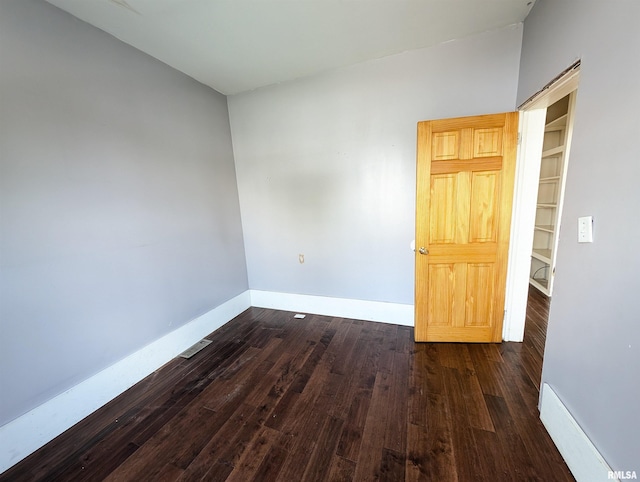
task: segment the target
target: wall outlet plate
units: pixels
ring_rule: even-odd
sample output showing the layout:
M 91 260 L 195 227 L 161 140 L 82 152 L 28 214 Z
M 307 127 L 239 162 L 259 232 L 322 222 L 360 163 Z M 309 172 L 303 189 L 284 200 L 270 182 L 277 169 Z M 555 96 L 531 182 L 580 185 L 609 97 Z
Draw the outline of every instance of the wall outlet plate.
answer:
M 593 216 L 586 216 L 584 217 L 578 217 L 578 243 L 589 243 L 593 242 Z

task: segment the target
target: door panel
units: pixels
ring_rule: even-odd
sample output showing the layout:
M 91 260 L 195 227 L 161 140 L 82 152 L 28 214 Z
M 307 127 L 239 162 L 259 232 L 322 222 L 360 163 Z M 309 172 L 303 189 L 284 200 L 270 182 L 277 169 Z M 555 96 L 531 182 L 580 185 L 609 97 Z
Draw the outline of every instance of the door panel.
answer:
M 469 243 L 492 242 L 496 242 L 497 230 L 497 225 L 496 212 L 499 210 L 496 204 L 499 200 L 500 177 L 498 173 L 494 171 L 489 171 L 485 172 L 474 172 L 472 175 L 472 184 L 470 206 L 470 212 Z
M 457 184 L 457 179 L 455 175 L 448 174 L 444 175 L 432 176 L 431 184 L 433 205 L 443 206 L 443 209 L 433 210 L 430 213 L 430 229 L 429 234 L 430 244 L 441 244 L 454 243 L 456 234 L 455 225 L 456 214 Z
M 452 264 L 442 263 L 444 264 L 432 264 L 429 268 L 429 276 L 432 281 L 433 288 L 429 293 L 429 302 L 430 316 L 432 317 L 434 325 L 446 326 L 450 324 L 452 319 L 452 310 L 454 299 L 455 284 L 454 265 Z M 435 314 L 439 316 L 432 316 Z
M 473 142 L 474 151 L 473 158 L 502 156 L 502 128 L 491 128 L 489 129 L 474 129 L 474 144 Z
M 493 285 L 492 281 L 493 277 L 493 264 L 469 264 L 467 268 L 468 273 L 466 294 L 467 298 L 466 304 L 467 308 L 466 317 L 466 323 L 470 326 L 488 326 L 487 322 L 493 314 Z M 490 315 L 485 319 L 485 314 Z
M 418 128 L 416 238 L 416 316 L 415 338 L 419 341 L 498 342 L 501 338 L 512 197 L 517 140 L 518 113 L 500 114 L 420 122 Z

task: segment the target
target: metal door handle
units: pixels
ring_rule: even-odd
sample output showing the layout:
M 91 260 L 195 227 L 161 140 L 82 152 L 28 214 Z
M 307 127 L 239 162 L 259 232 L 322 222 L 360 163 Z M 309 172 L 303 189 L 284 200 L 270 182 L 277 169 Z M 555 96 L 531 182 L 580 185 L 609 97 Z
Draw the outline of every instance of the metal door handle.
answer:
M 419 248 L 419 253 L 423 255 L 428 255 L 429 253 L 429 252 L 426 248 L 422 247 Z

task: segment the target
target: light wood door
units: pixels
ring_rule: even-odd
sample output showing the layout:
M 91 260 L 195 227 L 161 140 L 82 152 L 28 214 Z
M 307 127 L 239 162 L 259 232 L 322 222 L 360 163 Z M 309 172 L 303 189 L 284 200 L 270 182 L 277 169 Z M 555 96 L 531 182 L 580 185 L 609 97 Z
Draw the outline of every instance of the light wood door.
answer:
M 415 341 L 480 342 L 501 342 L 516 152 L 518 112 L 508 113 L 420 122 L 418 126 L 417 171 L 415 324 Z

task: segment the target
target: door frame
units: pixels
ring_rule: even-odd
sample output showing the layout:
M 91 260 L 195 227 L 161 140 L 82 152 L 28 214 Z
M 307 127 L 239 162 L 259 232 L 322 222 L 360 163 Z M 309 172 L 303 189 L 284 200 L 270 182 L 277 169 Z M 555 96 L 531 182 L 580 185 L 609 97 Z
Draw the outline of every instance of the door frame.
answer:
M 503 328 L 503 341 L 522 342 L 524 336 L 529 280 L 531 249 L 533 241 L 537 193 L 546 111 L 547 107 L 579 88 L 580 60 L 518 107 L 520 114 L 519 143 L 516 161 L 516 168 L 512 212 L 511 237 L 508 259 Z

